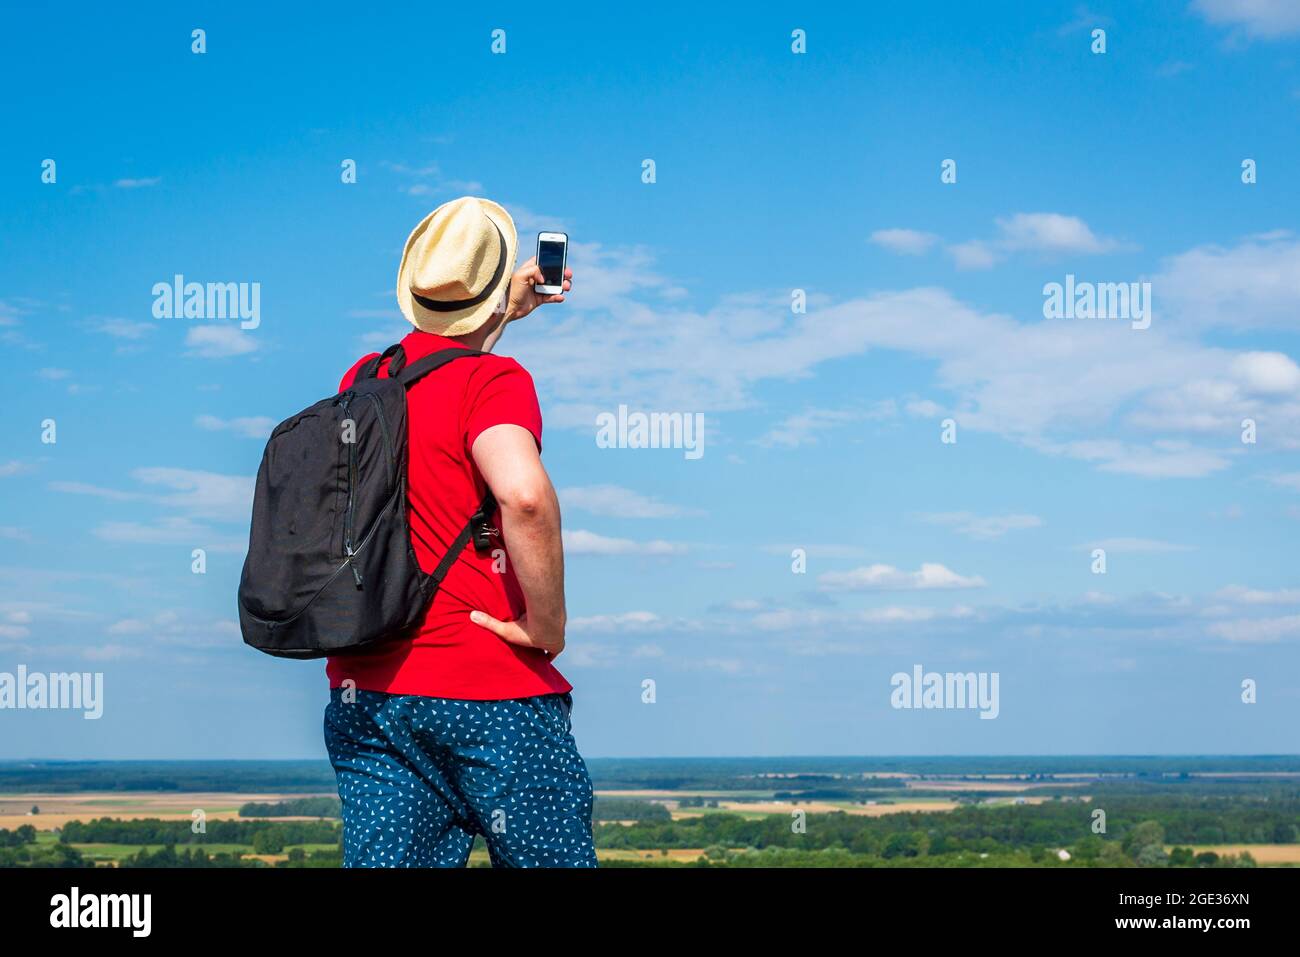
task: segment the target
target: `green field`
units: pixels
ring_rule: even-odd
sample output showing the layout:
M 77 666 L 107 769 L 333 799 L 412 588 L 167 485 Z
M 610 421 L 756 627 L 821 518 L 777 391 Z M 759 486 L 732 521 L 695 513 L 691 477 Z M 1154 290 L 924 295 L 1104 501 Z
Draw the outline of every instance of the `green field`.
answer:
M 904 759 L 820 758 L 593 760 L 590 765 L 597 794 L 593 829 L 599 859 L 608 866 L 801 867 L 1300 867 L 1300 757 L 1091 758 Z M 27 762 L 22 767 L 0 763 L 0 807 L 0 866 L 283 866 L 338 867 L 340 862 L 339 804 L 326 775 L 308 762 L 285 762 L 279 791 L 274 762 L 80 764 Z M 474 867 L 489 863 L 481 837 L 470 857 Z M 191 815 L 203 811 L 203 830 L 195 835 Z M 76 787 L 80 778 L 115 787 Z
M 144 851 L 152 854 L 162 850 L 163 845 L 105 844 L 71 844 L 87 858 L 97 862 L 116 862 Z M 252 856 L 256 853 L 249 844 L 201 844 L 202 848 L 210 854 L 237 853 L 247 856 Z M 337 845 L 327 844 L 302 844 L 284 848 L 284 853 L 272 856 L 278 859 L 286 858 L 289 851 L 296 847 L 308 853 L 334 851 Z

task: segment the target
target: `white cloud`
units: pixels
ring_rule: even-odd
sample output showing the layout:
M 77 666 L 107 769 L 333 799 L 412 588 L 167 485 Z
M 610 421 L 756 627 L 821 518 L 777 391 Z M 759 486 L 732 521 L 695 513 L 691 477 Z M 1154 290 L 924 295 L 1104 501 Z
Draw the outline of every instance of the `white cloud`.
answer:
M 0 638 L 8 640 L 20 640 L 29 636 L 30 630 L 27 626 L 32 623 L 33 617 L 30 611 L 25 608 L 9 605 L 10 610 L 0 611 Z
M 620 659 L 619 650 L 606 644 L 600 644 L 588 640 L 573 644 L 565 650 L 564 665 L 565 669 L 576 668 L 604 668 L 611 667 Z
M 449 179 L 444 177 L 438 163 L 428 163 L 418 166 L 412 166 L 402 162 L 381 161 L 380 166 L 402 177 L 408 181 L 399 187 L 401 191 L 411 196 L 421 197 L 428 196 L 445 196 L 448 200 L 459 195 L 482 195 L 487 191 L 481 182 L 470 180 Z
M 621 486 L 604 484 L 600 485 L 561 488 L 557 491 L 563 507 L 586 512 L 594 515 L 623 518 L 666 518 L 698 513 L 698 511 L 658 501 Z
M 1161 305 L 1149 330 L 1101 320 L 1045 320 L 1037 314 L 1022 322 L 1006 315 L 977 310 L 936 287 L 882 292 L 842 302 L 811 302 L 807 315 L 790 315 L 788 293 L 728 297 L 704 312 L 638 301 L 635 287 L 620 286 L 608 296 L 619 308 L 561 321 L 560 329 L 519 323 L 510 347 L 525 365 L 548 369 L 543 388 L 549 424 L 587 429 L 614 396 L 636 408 L 696 410 L 711 414 L 752 407 L 760 384 L 809 377 L 825 362 L 875 351 L 896 352 L 929 362 L 934 381 L 923 388 L 943 391 L 945 411 L 958 420 L 962 433 L 987 432 L 1045 453 L 1076 458 L 1102 470 L 1153 478 L 1205 476 L 1226 468 L 1240 452 L 1240 412 L 1269 425 L 1261 430 L 1260 445 L 1300 441 L 1300 402 L 1275 393 L 1249 393 L 1241 375 L 1258 385 L 1277 382 L 1261 374 L 1255 359 L 1232 366 L 1240 352 L 1198 343 L 1185 333 L 1180 309 Z M 586 362 L 575 366 L 562 332 L 582 330 Z M 909 411 L 935 413 L 937 406 Z
M 981 516 L 966 512 L 925 514 L 921 517 L 925 521 L 950 527 L 960 534 L 977 539 L 986 540 L 999 538 L 1011 531 L 1040 527 L 1044 523 L 1038 516 L 1026 514 L 1017 514 Z
M 34 465 L 17 460 L 11 460 L 4 462 L 0 462 L 0 477 L 10 477 L 27 473 L 34 470 Z
M 1032 252 L 1047 255 L 1077 254 L 1094 255 L 1129 248 L 1116 240 L 1097 236 L 1085 222 L 1077 217 L 1051 212 L 1022 212 L 996 219 L 997 235 L 988 239 L 977 239 L 948 245 L 947 251 L 959 269 L 987 269 L 995 265 L 1008 254 L 1018 252 Z
M 917 256 L 926 253 L 939 239 L 936 235 L 911 229 L 894 228 L 874 231 L 871 235 L 870 241 L 898 254 Z
M 122 660 L 124 659 L 142 657 L 141 649 L 114 643 L 100 645 L 84 647 L 81 652 L 87 660 L 96 661 Z
M 1241 619 L 1213 623 L 1206 628 L 1210 634 L 1232 642 L 1247 643 L 1265 643 L 1300 636 L 1300 614 L 1282 617 Z
M 1300 367 L 1286 355 L 1276 352 L 1251 351 L 1239 354 L 1232 360 L 1229 371 L 1248 391 L 1266 394 L 1291 394 L 1300 390 Z
M 957 268 L 966 270 L 987 269 L 995 265 L 1000 258 L 994 249 L 987 243 L 977 240 L 973 240 L 949 245 L 946 250 L 953 258 Z
M 909 416 L 924 418 L 937 418 L 945 413 L 945 408 L 932 400 L 924 399 L 908 400 L 903 407 Z
M 130 544 L 197 544 L 197 540 L 205 536 L 208 530 L 189 519 L 179 517 L 159 518 L 153 523 L 114 521 L 101 523 L 94 531 L 96 537 L 112 542 Z
M 48 483 L 51 490 L 72 494 L 92 496 L 113 501 L 129 501 L 147 498 L 143 493 L 123 491 L 82 482 L 66 481 L 61 480 Z
M 1237 603 L 1251 605 L 1284 604 L 1300 604 L 1300 588 L 1269 590 L 1254 589 L 1238 585 L 1229 585 L 1220 590 L 1216 595 L 1221 599 Z
M 1197 478 L 1206 476 L 1227 467 L 1229 462 L 1225 455 L 1215 451 L 1195 447 L 1184 441 L 1158 440 L 1147 446 L 1114 440 L 1079 440 L 1062 443 L 1029 443 L 1044 451 L 1067 456 L 1094 463 L 1101 471 L 1134 475 L 1150 479 L 1169 478 Z
M 1237 28 L 1245 32 L 1250 37 L 1273 39 L 1300 33 L 1300 5 L 1291 0 L 1193 0 L 1192 8 L 1212 24 Z
M 508 209 L 520 235 L 534 235 L 543 231 L 552 231 L 572 232 L 572 224 L 567 218 L 546 213 L 540 213 L 519 203 L 509 202 L 503 204 Z M 521 261 L 528 256 L 521 254 Z
M 195 424 L 200 428 L 210 431 L 229 431 L 247 438 L 266 439 L 277 424 L 273 419 L 264 416 L 224 419 L 208 414 L 203 414 L 196 417 Z
M 170 494 L 150 497 L 193 516 L 218 520 L 244 522 L 250 518 L 254 484 L 254 477 L 168 467 L 152 467 L 132 470 L 132 476 L 143 483 L 162 486 L 176 491 Z
M 165 610 L 149 616 L 116 620 L 104 630 L 109 637 L 136 639 L 131 646 L 111 645 L 105 647 L 130 648 L 132 655 L 141 653 L 141 644 L 145 642 L 170 646 L 182 646 L 195 649 L 235 647 L 239 639 L 239 625 L 232 619 L 207 619 L 173 610 Z
M 653 269 L 654 258 L 650 250 L 640 247 L 608 247 L 600 243 L 569 242 L 568 263 L 581 283 L 581 294 L 566 298 L 566 306 L 576 311 L 622 308 L 634 293 L 649 293 L 658 298 L 677 298 L 683 290 Z
M 985 581 L 979 576 L 961 576 L 940 563 L 923 563 L 916 572 L 907 572 L 885 564 L 874 564 L 844 572 L 828 572 L 819 576 L 818 583 L 826 590 L 861 591 L 892 591 L 977 588 L 986 585 Z
M 678 554 L 686 551 L 686 546 L 661 540 L 642 542 L 621 538 L 606 537 L 586 530 L 563 530 L 562 535 L 564 549 L 567 554 L 578 555 L 600 555 L 604 556 L 623 555 L 663 555 Z
M 125 178 L 119 179 L 114 182 L 114 187 L 125 189 L 134 189 L 151 187 L 161 182 L 161 177 L 152 177 L 148 178 Z
M 203 358 L 225 358 L 247 354 L 256 351 L 257 345 L 253 338 L 236 325 L 203 324 L 190 327 L 186 335 L 185 343 L 188 348 L 187 355 Z
M 418 196 L 443 195 L 447 196 L 466 195 L 482 195 L 486 190 L 481 182 L 473 180 L 460 180 L 452 179 L 442 181 L 436 184 L 418 183 L 406 187 L 403 191 L 409 195 Z
M 66 493 L 91 496 L 111 501 L 145 501 L 182 511 L 187 517 L 242 523 L 247 522 L 251 513 L 254 477 L 166 467 L 137 468 L 130 474 L 139 482 L 171 489 L 170 493 L 154 491 L 131 491 L 109 488 L 81 482 L 62 481 L 50 482 L 50 489 Z M 122 535 L 130 534 L 132 528 L 146 528 L 129 523 L 118 523 Z M 179 528 L 172 519 L 171 524 L 162 523 L 151 527 L 165 531 Z
M 109 318 L 93 320 L 87 324 L 90 329 L 117 338 L 135 341 L 154 331 L 157 327 L 156 323 L 141 321 L 134 321 L 118 318 Z
M 633 632 L 656 631 L 664 629 L 669 623 L 650 611 L 633 611 L 619 614 L 586 616 L 570 619 L 567 624 L 567 630 L 577 632 L 587 631 L 612 632 Z
M 143 545 L 170 545 L 181 546 L 186 549 L 201 548 L 211 552 L 238 553 L 247 548 L 247 539 L 218 534 L 207 526 L 185 517 L 172 516 L 159 518 L 149 522 L 117 521 L 101 522 L 92 533 L 101 540 L 118 544 Z
M 168 610 L 159 612 L 147 619 L 121 619 L 109 625 L 106 630 L 107 634 L 115 636 L 140 634 L 155 629 L 164 629 L 172 627 L 181 619 L 177 612 Z
M 428 163 L 418 166 L 412 166 L 404 162 L 397 162 L 384 160 L 380 162 L 380 166 L 393 172 L 403 176 L 422 178 L 441 175 L 440 166 L 436 163 Z
M 401 340 L 410 330 L 409 325 L 403 328 L 394 327 L 386 330 L 378 330 L 362 334 L 358 339 L 358 344 L 364 353 L 381 352 L 390 345 Z
M 904 606 L 887 606 L 854 611 L 811 609 L 777 609 L 756 613 L 747 625 L 763 632 L 796 631 L 812 629 L 839 629 L 864 625 L 868 626 L 914 624 L 933 621 L 944 618 L 964 617 L 969 611 L 961 606 L 950 610 Z
M 1094 13 L 1083 4 L 1076 6 L 1074 18 L 1058 27 L 1057 31 L 1058 35 L 1063 36 L 1085 30 L 1089 30 L 1101 26 L 1107 26 L 1113 22 L 1112 18 Z
M 1018 213 L 996 221 L 1000 233 L 999 246 L 1008 250 L 1062 253 L 1101 254 L 1121 248 L 1116 240 L 1097 237 L 1086 223 L 1077 217 L 1048 212 L 1032 213 Z
M 1202 245 L 1167 259 L 1161 272 L 1152 278 L 1153 292 L 1164 314 L 1177 315 L 1180 324 L 1241 330 L 1254 328 L 1293 329 L 1300 302 L 1300 242 L 1288 232 L 1279 231 L 1248 237 L 1233 247 Z
M 793 448 L 816 443 L 818 439 L 817 433 L 828 431 L 845 424 L 869 420 L 879 420 L 889 418 L 897 414 L 896 405 L 890 400 L 884 400 L 869 408 L 861 409 L 810 409 L 788 416 L 756 441 L 760 445 Z
M 736 658 L 707 657 L 699 659 L 679 659 L 679 663 L 688 670 L 714 671 L 729 675 L 734 675 L 742 673 L 752 667 L 752 662 Z

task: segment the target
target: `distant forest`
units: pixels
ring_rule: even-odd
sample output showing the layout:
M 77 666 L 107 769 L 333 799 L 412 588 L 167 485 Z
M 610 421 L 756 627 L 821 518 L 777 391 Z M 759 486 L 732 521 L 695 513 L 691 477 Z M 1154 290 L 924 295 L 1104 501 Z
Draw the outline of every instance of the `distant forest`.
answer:
M 1284 844 L 1300 842 L 1300 790 L 1278 788 L 1258 797 L 1197 798 L 1159 794 L 1141 798 L 1101 792 L 1089 800 L 1056 800 L 1030 805 L 967 806 L 939 813 L 902 812 L 875 817 L 842 813 L 744 815 L 721 810 L 674 822 L 662 805 L 627 799 L 600 799 L 594 834 L 598 849 L 651 852 L 650 860 L 607 860 L 604 866 L 807 867 L 1238 867 L 1255 865 L 1251 856 L 1192 851 L 1192 844 Z M 65 824 L 55 842 L 41 841 L 31 825 L 0 833 L 0 866 L 91 866 L 95 845 L 140 848 L 117 859 L 122 867 L 268 867 L 253 855 L 288 855 L 274 867 L 337 867 L 340 863 L 340 826 L 337 820 L 302 821 L 248 820 L 208 821 L 205 833 L 194 834 L 189 821 L 102 819 Z M 704 849 L 703 859 L 687 864 L 672 860 L 674 849 Z
M 729 790 L 797 793 L 803 796 L 851 797 L 856 793 L 897 789 L 897 779 L 870 776 L 899 773 L 971 776 L 974 790 L 980 776 L 1005 775 L 1044 777 L 1066 773 L 1121 775 L 1148 790 L 1154 783 L 1175 786 L 1192 775 L 1208 773 L 1279 772 L 1300 773 L 1300 756 L 1155 756 L 930 757 L 596 758 L 586 761 L 597 789 Z M 305 793 L 332 793 L 336 779 L 327 761 L 0 761 L 0 793 L 103 791 L 201 791 Z M 1227 787 L 1233 782 L 1221 778 L 1214 781 L 1215 787 Z M 810 787 L 822 790 L 820 795 L 809 794 Z M 1255 788 L 1259 783 L 1247 781 L 1244 787 Z M 1209 786 L 1202 778 L 1197 787 Z

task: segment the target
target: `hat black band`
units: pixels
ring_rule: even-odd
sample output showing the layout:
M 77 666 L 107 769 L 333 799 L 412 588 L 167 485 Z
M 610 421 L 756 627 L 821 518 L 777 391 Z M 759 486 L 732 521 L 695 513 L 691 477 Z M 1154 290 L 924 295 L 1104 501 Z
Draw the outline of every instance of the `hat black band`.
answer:
M 479 294 L 470 298 L 453 301 L 441 301 L 425 298 L 411 291 L 414 301 L 427 310 L 438 312 L 450 312 L 462 310 L 482 303 L 493 293 L 503 274 L 506 267 L 507 245 L 500 228 L 493 223 L 499 236 L 500 245 L 499 262 L 493 277 Z

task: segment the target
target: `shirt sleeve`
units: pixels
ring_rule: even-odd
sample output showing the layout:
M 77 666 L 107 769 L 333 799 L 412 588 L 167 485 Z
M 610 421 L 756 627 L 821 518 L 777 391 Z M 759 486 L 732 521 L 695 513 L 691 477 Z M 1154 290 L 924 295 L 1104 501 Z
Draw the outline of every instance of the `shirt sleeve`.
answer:
M 484 431 L 496 425 L 509 424 L 520 426 L 532 434 L 540 451 L 542 428 L 541 412 L 534 383 L 530 374 L 513 359 L 493 363 L 489 367 L 475 370 L 475 375 L 472 379 L 476 387 L 467 406 L 465 435 L 466 451 L 470 452 L 477 437 Z

